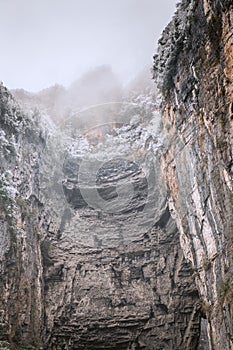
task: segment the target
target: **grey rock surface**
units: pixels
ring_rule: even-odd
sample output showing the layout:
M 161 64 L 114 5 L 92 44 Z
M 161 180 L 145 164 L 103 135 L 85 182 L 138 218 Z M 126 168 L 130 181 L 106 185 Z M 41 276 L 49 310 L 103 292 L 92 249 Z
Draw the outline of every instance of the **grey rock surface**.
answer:
M 208 321 L 208 328 L 209 345 L 211 349 L 232 349 L 233 344 L 232 321 L 232 230 L 233 211 L 232 162 L 233 145 L 232 140 L 233 130 L 232 117 L 233 49 L 232 36 L 233 10 L 231 1 L 184 1 L 180 4 L 177 14 L 162 35 L 154 66 L 155 74 L 161 88 L 163 97 L 162 104 L 164 128 L 167 132 L 166 151 L 164 155 L 163 170 L 170 194 L 170 206 L 174 211 L 180 234 L 181 245 L 185 256 L 192 264 L 196 271 L 196 282 L 202 302 L 203 313 Z
M 228 0 L 184 1 L 180 2 L 176 15 L 162 34 L 155 60 L 154 71 L 161 95 L 156 101 L 152 95 L 140 95 L 113 112 L 119 114 L 120 121 L 79 130 L 77 120 L 69 120 L 70 128 L 55 126 L 49 118 L 34 111 L 24 112 L 4 86 L 0 86 L 0 349 L 96 350 L 100 349 L 123 350 L 233 350 L 232 259 L 233 198 L 232 171 L 233 62 L 232 51 L 232 29 L 233 17 L 232 2 Z
M 153 192 L 150 197 L 160 194 L 154 207 L 152 198 L 148 199 L 148 184 L 139 167 L 134 163 L 120 159 L 104 164 L 97 174 L 97 189 L 108 204 L 116 196 L 115 189 L 117 181 L 124 179 L 134 187 L 134 196 L 123 210 L 117 213 L 90 208 L 88 204 L 77 206 L 80 196 L 80 185 L 88 186 L 88 181 L 80 184 L 69 167 L 74 168 L 74 159 L 70 158 L 65 167 L 65 174 L 72 175 L 73 187 L 69 186 L 69 201 L 75 212 L 67 222 L 58 240 L 52 240 L 48 256 L 50 263 L 45 272 L 46 291 L 45 296 L 45 313 L 47 321 L 45 338 L 49 349 L 155 349 L 195 349 L 198 343 L 200 316 L 199 296 L 194 283 L 191 265 L 185 261 L 179 242 L 179 232 L 166 204 L 166 192 L 161 174 L 159 174 L 159 164 L 155 167 L 157 171 L 153 181 Z M 145 207 L 149 203 L 149 217 L 154 218 L 154 222 L 144 220 L 148 213 Z M 64 181 L 66 187 L 71 179 Z

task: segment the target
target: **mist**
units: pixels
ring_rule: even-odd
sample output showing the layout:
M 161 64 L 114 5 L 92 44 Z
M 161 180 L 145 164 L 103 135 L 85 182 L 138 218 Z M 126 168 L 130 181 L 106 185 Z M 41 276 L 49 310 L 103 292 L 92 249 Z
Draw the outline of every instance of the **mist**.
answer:
M 50 87 L 56 83 L 65 87 L 69 88 L 73 82 L 81 78 L 86 72 L 94 69 L 98 66 L 110 65 L 121 85 L 125 85 L 135 78 L 145 67 L 152 65 L 152 57 L 155 51 L 157 41 L 164 27 L 170 20 L 175 10 L 176 0 L 165 0 L 161 2 L 154 0 L 67 0 L 43 0 L 39 1 L 33 0 L 10 0 L 6 1 L 0 0 L 0 27 L 2 35 L 1 42 L 0 69 L 0 80 L 11 89 L 22 88 L 29 91 L 34 92 Z

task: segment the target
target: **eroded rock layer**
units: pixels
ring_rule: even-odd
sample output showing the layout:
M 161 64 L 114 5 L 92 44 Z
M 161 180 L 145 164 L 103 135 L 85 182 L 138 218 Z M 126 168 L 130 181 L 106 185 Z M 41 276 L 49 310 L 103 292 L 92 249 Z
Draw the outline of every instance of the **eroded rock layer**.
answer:
M 78 131 L 78 120 L 69 120 L 69 127 L 60 128 L 34 110 L 28 113 L 23 112 L 6 88 L 0 85 L 0 210 L 0 349 L 96 350 L 101 349 L 124 350 L 231 350 L 233 346 L 232 307 L 232 283 L 233 279 L 232 256 L 232 118 L 233 114 L 232 95 L 233 58 L 232 53 L 232 1 L 185 0 L 181 2 L 172 21 L 165 30 L 160 40 L 154 68 L 156 79 L 161 92 L 161 114 L 152 95 L 139 97 L 113 109 L 120 119 L 112 125 L 103 122 L 103 115 L 109 115 L 109 110 L 97 110 L 103 125 L 89 130 Z M 89 116 L 96 112 L 92 109 Z
M 38 116 L 23 114 L 6 89 L 1 87 L 2 119 L 2 185 L 1 202 L 2 216 L 1 285 L 1 346 L 6 348 L 59 349 L 196 349 L 199 337 L 200 315 L 200 303 L 191 265 L 184 257 L 179 241 L 179 232 L 168 208 L 166 187 L 162 177 L 159 160 L 162 148 L 159 138 L 159 119 L 151 133 L 137 121 L 128 127 L 124 126 L 98 147 L 86 146 L 80 152 L 80 140 L 64 153 L 60 133 L 51 136 L 51 128 L 47 125 L 44 132 L 38 125 Z M 107 207 L 101 208 L 101 201 L 96 203 L 94 194 L 98 194 Z M 116 145 L 129 151 L 120 157 Z M 91 169 L 95 170 L 96 181 L 91 183 Z M 123 191 L 118 193 L 118 186 L 122 181 Z
M 145 196 L 145 180 L 138 169 L 129 162 L 119 160 L 108 164 L 100 173 L 98 181 L 102 196 L 105 200 L 112 196 L 112 190 L 119 175 L 126 177 L 128 183 L 137 184 L 136 194 L 127 210 L 117 214 L 107 213 L 85 207 L 76 209 L 74 215 L 66 225 L 58 241 L 52 241 L 48 256 L 50 263 L 45 272 L 45 305 L 47 322 L 46 327 L 48 335 L 46 341 L 49 349 L 155 349 L 196 349 L 199 335 L 200 313 L 199 297 L 193 279 L 193 270 L 184 258 L 179 241 L 179 232 L 166 204 L 166 196 L 161 175 L 157 173 L 154 182 L 154 188 L 163 188 L 162 196 L 161 207 L 156 208 L 150 203 L 151 214 L 155 219 L 155 223 L 148 225 L 140 214 L 141 208 L 141 197 Z M 69 198 L 77 200 L 75 187 L 72 187 L 73 194 Z M 66 171 L 70 167 L 66 163 Z M 70 160 L 72 167 L 75 162 Z M 106 174 L 108 181 L 106 185 Z

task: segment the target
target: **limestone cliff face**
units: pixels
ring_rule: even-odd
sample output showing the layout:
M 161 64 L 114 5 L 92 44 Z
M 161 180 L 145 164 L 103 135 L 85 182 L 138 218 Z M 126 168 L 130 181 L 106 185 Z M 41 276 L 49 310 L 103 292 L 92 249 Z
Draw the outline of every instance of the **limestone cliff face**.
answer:
M 64 144 L 59 132 L 55 137 L 49 136 L 50 128 L 44 125 L 45 121 L 39 121 L 44 128 L 38 125 L 38 115 L 25 114 L 18 106 L 5 88 L 1 87 L 1 279 L 1 349 L 169 349 L 196 349 L 199 337 L 200 315 L 199 295 L 194 282 L 191 264 L 185 259 L 179 241 L 179 232 L 175 221 L 171 216 L 167 201 L 167 192 L 162 176 L 159 163 L 162 145 L 159 139 L 160 124 L 159 115 L 156 115 L 156 127 L 136 118 L 129 126 L 124 125 L 99 145 L 93 145 L 83 137 L 75 138 L 76 148 L 68 142 L 68 149 L 63 153 Z M 106 209 L 96 206 L 94 195 L 96 189 L 105 203 L 111 203 Z M 119 204 L 116 189 L 119 182 L 123 181 L 123 196 Z M 97 182 L 91 182 L 91 169 L 97 168 Z M 120 159 L 118 147 L 125 150 Z M 83 172 L 83 180 L 79 179 Z
M 38 344 L 43 320 L 42 267 L 40 247 L 40 242 L 46 233 L 45 226 L 43 205 L 39 199 L 39 172 L 40 162 L 45 146 L 45 136 L 33 117 L 25 114 L 16 103 L 7 89 L 1 86 L 0 91 L 0 123 L 1 127 L 0 134 L 0 164 L 1 168 L 0 191 L 0 269 L 1 273 L 0 286 L 0 349 L 6 349 L 10 346 L 24 344 L 31 345 Z
M 232 279 L 233 275 L 232 256 L 232 233 L 233 213 L 232 209 L 233 199 L 232 189 L 233 161 L 232 155 L 233 117 L 232 109 L 233 103 L 233 31 L 233 10 L 231 1 L 206 1 L 183 1 L 180 6 L 176 15 L 161 37 L 154 67 L 156 78 L 162 93 L 162 104 L 164 127 L 167 137 L 166 151 L 163 156 L 163 172 L 170 196 L 170 206 L 175 210 L 176 220 L 179 229 L 181 245 L 186 258 L 191 261 L 196 273 L 195 279 L 201 298 L 204 317 L 208 320 L 209 349 L 232 349 L 233 343 L 232 315 Z
M 233 279 L 232 254 L 232 147 L 232 65 L 232 1 L 182 1 L 174 18 L 163 33 L 155 60 L 154 72 L 161 92 L 161 114 L 153 96 L 139 96 L 112 109 L 111 113 L 118 116 L 118 123 L 104 123 L 104 115 L 109 115 L 110 111 L 96 111 L 101 120 L 96 121 L 96 127 L 79 129 L 77 120 L 68 120 L 68 126 L 57 127 L 36 112 L 23 112 L 7 90 L 0 85 L 0 224 L 0 349 L 96 350 L 100 349 L 123 350 L 229 350 L 233 349 L 232 306 L 232 283 Z M 93 118 L 95 111 L 91 109 L 82 119 L 82 123 Z
M 171 217 L 166 200 L 167 196 L 158 161 L 159 148 L 155 149 L 153 156 L 156 160 L 150 176 L 143 172 L 144 157 L 133 161 L 125 155 L 123 159 L 113 157 L 116 151 L 116 145 L 119 140 L 119 135 L 115 135 L 107 146 L 107 153 L 113 152 L 108 162 L 101 146 L 99 153 L 105 161 L 103 166 L 96 164 L 97 152 L 93 149 L 92 157 L 88 162 L 88 171 L 81 163 L 87 161 L 88 154 L 78 155 L 69 153 L 65 160 L 63 170 L 63 180 L 64 192 L 70 207 L 65 208 L 67 218 L 59 238 L 51 239 L 48 254 L 49 263 L 44 270 L 45 286 L 45 312 L 46 322 L 44 340 L 48 349 L 129 349 L 146 349 L 150 350 L 169 349 L 196 349 L 199 337 L 200 313 L 199 297 L 193 278 L 193 272 L 191 266 L 184 258 L 179 241 L 179 234 L 175 220 Z M 108 205 L 105 209 L 95 207 L 93 199 L 96 188 L 96 183 L 90 184 L 91 170 L 96 167 L 100 170 L 97 175 L 97 189 L 105 203 L 110 203 L 116 196 L 116 187 L 120 180 L 133 187 L 133 195 L 128 204 L 116 209 L 119 202 L 115 203 L 112 211 Z M 125 139 L 124 149 L 130 141 L 132 145 L 143 138 L 143 128 L 133 126 L 126 131 L 120 130 L 120 136 Z M 84 170 L 84 183 L 77 177 Z M 147 154 L 142 141 L 141 151 Z
M 54 194 L 49 201 L 46 195 L 51 189 L 45 185 L 50 184 L 49 180 L 53 174 L 53 168 L 57 168 L 50 158 L 56 159 L 49 144 L 52 139 L 50 121 L 41 119 L 37 111 L 31 111 L 25 112 L 14 99 L 9 91 L 4 87 L 0 85 L 0 277 L 0 349 L 41 349 L 44 345 L 42 335 L 44 328 L 44 291 L 45 287 L 43 273 L 46 262 L 47 250 L 46 239 L 51 235 L 56 236 L 59 230 L 61 220 L 58 216 L 59 203 L 53 207 L 50 202 L 55 203 Z

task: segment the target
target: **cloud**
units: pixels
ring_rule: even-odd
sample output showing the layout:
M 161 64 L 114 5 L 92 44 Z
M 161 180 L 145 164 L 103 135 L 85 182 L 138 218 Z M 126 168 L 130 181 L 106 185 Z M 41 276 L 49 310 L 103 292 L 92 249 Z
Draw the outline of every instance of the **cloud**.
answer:
M 1 56 L 0 61 L 0 78 L 10 88 L 22 87 L 31 91 L 36 91 L 56 83 L 68 86 L 71 82 L 93 67 L 104 64 L 110 64 L 115 72 L 120 76 L 123 82 L 127 82 L 147 64 L 151 62 L 151 58 L 155 50 L 157 40 L 163 28 L 173 14 L 176 1 L 172 0 L 165 0 L 161 2 L 154 0 L 65 0 L 43 0 L 39 1 L 23 0 L 0 1 Z

